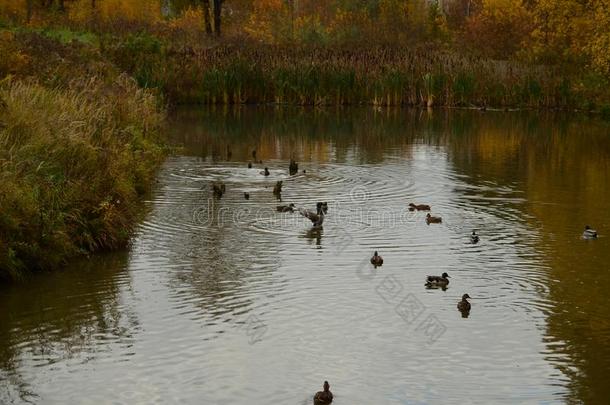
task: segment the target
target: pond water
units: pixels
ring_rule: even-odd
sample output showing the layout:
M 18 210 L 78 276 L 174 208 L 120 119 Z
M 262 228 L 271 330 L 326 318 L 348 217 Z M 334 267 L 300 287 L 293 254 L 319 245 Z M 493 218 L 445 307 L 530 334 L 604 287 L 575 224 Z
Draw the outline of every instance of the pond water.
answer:
M 61 272 L 39 275 L 20 285 L 0 287 L 0 403 L 77 403 L 308 404 L 327 379 L 338 405 L 471 403 L 476 404 L 607 404 L 610 397 L 610 302 L 604 289 L 610 281 L 610 126 L 586 117 L 504 112 L 351 109 L 327 110 L 244 108 L 177 112 L 171 126 L 172 140 L 183 147 L 164 163 L 129 251 L 99 256 L 73 264 Z M 297 213 L 277 213 L 276 205 L 290 203 L 313 210 L 317 201 L 328 201 L 328 212 L 319 231 Z M 407 211 L 408 202 L 430 204 L 443 223 L 426 225 L 425 213 Z M 451 278 L 447 290 L 424 288 L 425 275 L 447 272 Z M 472 296 L 470 316 L 464 318 L 455 306 L 464 292 Z M 586 223 L 598 229 L 600 238 L 590 241 L 579 238 Z M 224 181 L 227 191 L 220 200 L 212 196 L 211 181 Z M 374 269 L 367 261 L 376 249 L 385 258 L 384 266 Z M 277 180 L 283 180 L 281 203 L 271 191 Z M 289 158 L 298 160 L 299 174 L 288 175 Z M 478 230 L 480 243 L 469 243 L 471 230 Z M 259 163 L 248 169 L 254 149 Z M 272 173 L 267 177 L 258 174 L 265 166 Z

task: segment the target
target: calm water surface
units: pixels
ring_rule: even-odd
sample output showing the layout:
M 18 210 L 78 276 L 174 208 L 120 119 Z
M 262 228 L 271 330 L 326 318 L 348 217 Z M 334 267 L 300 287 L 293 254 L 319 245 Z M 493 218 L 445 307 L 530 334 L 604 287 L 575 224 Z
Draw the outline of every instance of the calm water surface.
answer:
M 610 133 L 608 126 L 586 118 L 515 113 L 383 110 L 299 110 L 245 109 L 179 112 L 172 126 L 173 141 L 184 147 L 161 168 L 155 190 L 146 204 L 147 217 L 138 229 L 128 252 L 96 257 L 56 273 L 40 275 L 21 285 L 0 287 L 0 403 L 90 404 L 105 403 L 307 404 L 326 378 L 330 381 L 337 405 L 372 404 L 607 404 L 610 397 L 610 302 L 605 288 L 610 281 Z M 272 188 L 276 180 L 283 180 L 282 202 L 313 209 L 317 201 L 327 201 L 330 209 L 322 230 L 316 232 L 299 214 L 278 214 Z M 431 204 L 435 215 L 443 216 L 443 224 L 426 226 L 423 215 L 405 210 L 408 202 Z M 446 272 L 452 277 L 447 291 L 424 289 L 425 275 Z M 471 315 L 464 319 L 455 307 L 463 292 L 473 297 Z M 594 242 L 579 239 L 584 224 L 594 225 L 602 235 Z M 212 199 L 210 181 L 225 181 L 227 192 L 221 200 Z M 383 267 L 374 270 L 367 261 L 375 249 L 386 259 Z M 288 160 L 293 156 L 306 172 L 288 176 Z M 253 148 L 264 162 L 247 170 Z M 477 228 L 481 243 L 470 244 L 468 234 Z M 258 173 L 265 165 L 272 171 L 268 179 Z

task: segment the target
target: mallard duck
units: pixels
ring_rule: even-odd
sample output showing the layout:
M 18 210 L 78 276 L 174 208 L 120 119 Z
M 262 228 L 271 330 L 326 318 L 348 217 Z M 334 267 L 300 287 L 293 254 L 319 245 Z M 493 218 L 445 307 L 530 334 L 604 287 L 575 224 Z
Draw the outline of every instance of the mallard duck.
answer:
M 226 190 L 225 184 L 221 182 L 222 183 L 218 183 L 214 182 L 213 184 L 212 182 L 212 187 L 213 193 L 215 197 L 220 198 L 222 197 Z
M 333 399 L 333 395 L 330 389 L 329 383 L 325 380 L 323 386 L 323 391 L 321 391 L 317 392 L 314 396 L 314 405 L 326 405 L 332 403 Z
M 248 169 L 251 169 L 252 167 L 252 162 L 249 162 L 248 165 Z
M 445 287 L 449 284 L 449 280 L 450 276 L 445 272 L 440 276 L 427 276 L 426 282 L 425 286 L 430 287 Z
M 370 260 L 371 264 L 372 264 L 377 267 L 378 266 L 382 266 L 383 264 L 383 258 L 380 256 L 379 256 L 377 251 L 375 251 L 373 256 L 372 256 Z
M 270 174 L 270 173 L 267 167 L 265 167 L 263 171 L 260 171 L 260 174 L 265 176 L 269 176 Z
M 585 239 L 593 239 L 597 238 L 597 231 L 592 229 L 591 228 L 589 225 L 586 225 L 582 236 Z
M 288 205 L 281 205 L 276 207 L 277 211 L 280 212 L 294 212 L 295 206 L 295 205 L 296 204 L 292 203 Z
M 291 159 L 289 167 L 289 174 L 292 175 L 297 174 L 298 172 L 298 166 L 297 162 L 292 159 Z
M 428 213 L 426 217 L 426 220 L 427 224 L 436 223 L 442 223 L 442 218 L 433 216 L 429 213 Z
M 471 243 L 475 244 L 479 242 L 479 236 L 475 233 L 477 232 L 473 230 L 471 235 L 470 236 Z
M 277 181 L 275 185 L 273 190 L 273 194 L 277 195 L 281 194 L 282 190 L 282 181 Z
M 244 192 L 244 198 L 247 200 L 249 200 L 250 196 L 251 195 L 247 192 Z
M 312 221 L 314 227 L 322 226 L 327 208 L 325 209 L 324 203 L 318 202 L 316 205 L 316 211 L 315 213 L 311 211 L 304 209 L 299 209 L 299 213 Z
M 457 306 L 458 310 L 462 311 L 462 312 L 466 311 L 470 311 L 471 307 L 471 304 L 466 300 L 471 298 L 468 294 L 464 294 L 462 297 L 461 301 L 458 302 Z
M 417 205 L 413 203 L 410 203 L 409 206 L 409 210 L 412 211 L 416 211 L 414 210 L 421 211 L 430 211 L 431 209 L 430 205 L 422 204 Z

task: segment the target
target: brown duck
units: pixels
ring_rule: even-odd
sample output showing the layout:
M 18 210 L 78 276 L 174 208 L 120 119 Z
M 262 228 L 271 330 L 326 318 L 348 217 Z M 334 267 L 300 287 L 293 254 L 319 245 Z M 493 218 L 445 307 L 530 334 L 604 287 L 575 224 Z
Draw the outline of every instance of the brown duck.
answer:
M 409 206 L 409 210 L 412 211 L 416 211 L 414 210 L 421 211 L 430 211 L 431 209 L 430 205 L 422 204 L 417 205 L 413 203 L 410 203 Z
M 470 311 L 471 307 L 471 304 L 466 300 L 471 298 L 468 294 L 464 294 L 462 297 L 461 301 L 458 302 L 457 307 L 459 311 L 466 312 Z
M 225 192 L 226 190 L 225 184 L 221 182 L 222 183 L 218 183 L 214 182 L 213 184 L 212 182 L 212 187 L 213 195 L 218 198 L 221 198 Z
M 282 190 L 282 181 L 277 181 L 274 187 L 273 192 L 274 195 L 278 195 L 281 194 Z
M 290 213 L 294 212 L 295 206 L 295 205 L 296 204 L 292 203 L 288 205 L 281 205 L 276 207 L 277 211 L 280 212 L 290 212 Z
M 289 167 L 289 173 L 290 175 L 294 175 L 298 173 L 298 166 L 297 162 L 292 159 L 291 159 Z
M 323 225 L 325 213 L 327 212 L 327 207 L 326 203 L 318 202 L 316 205 L 316 213 L 305 209 L 299 209 L 299 213 L 303 216 L 309 219 L 312 223 L 314 227 L 319 227 Z
M 333 395 L 330 389 L 329 383 L 325 380 L 323 386 L 323 391 L 321 391 L 317 392 L 314 396 L 314 405 L 326 405 L 332 403 L 333 397 Z
M 440 217 L 432 216 L 429 212 L 426 217 L 426 222 L 427 224 L 436 223 L 442 223 L 442 218 Z
M 380 256 L 379 256 L 377 251 L 375 251 L 373 256 L 372 256 L 370 260 L 371 264 L 372 264 L 377 267 L 383 265 L 383 258 Z

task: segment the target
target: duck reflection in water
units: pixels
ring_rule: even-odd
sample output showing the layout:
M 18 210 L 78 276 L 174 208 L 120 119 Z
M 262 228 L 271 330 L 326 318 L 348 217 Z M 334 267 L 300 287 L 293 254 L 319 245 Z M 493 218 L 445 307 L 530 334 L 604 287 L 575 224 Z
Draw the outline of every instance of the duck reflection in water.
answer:
M 316 246 L 321 247 L 321 243 L 323 234 L 323 229 L 320 225 L 319 227 L 313 227 L 307 230 L 305 233 L 304 237 L 310 241 L 314 241 L 315 239 Z

